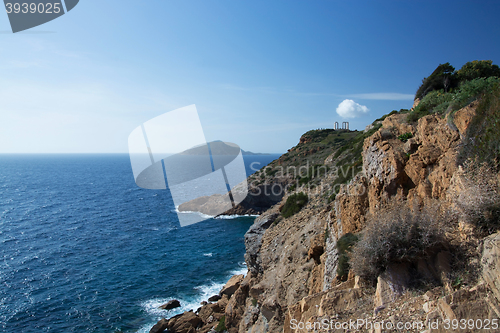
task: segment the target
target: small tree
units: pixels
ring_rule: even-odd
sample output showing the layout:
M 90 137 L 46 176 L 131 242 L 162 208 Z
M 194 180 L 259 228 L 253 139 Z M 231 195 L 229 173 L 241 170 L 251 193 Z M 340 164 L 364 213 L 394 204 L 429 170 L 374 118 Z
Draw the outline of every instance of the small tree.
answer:
M 489 77 L 494 76 L 500 77 L 500 67 L 492 63 L 492 60 L 476 60 L 471 62 L 467 62 L 457 73 L 457 78 L 458 76 L 459 81 L 469 81 L 478 78 L 485 78 Z
M 457 81 L 455 73 L 455 68 L 448 62 L 438 66 L 429 77 L 423 79 L 422 83 L 418 90 L 417 89 L 416 98 L 423 98 L 425 95 L 434 90 L 438 90 L 442 89 L 446 92 L 457 85 Z

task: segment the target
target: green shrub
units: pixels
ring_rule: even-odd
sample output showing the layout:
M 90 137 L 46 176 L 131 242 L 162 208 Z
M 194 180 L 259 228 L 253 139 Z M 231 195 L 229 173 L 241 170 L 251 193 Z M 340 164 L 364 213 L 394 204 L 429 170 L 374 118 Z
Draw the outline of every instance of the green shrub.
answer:
M 311 178 L 306 176 L 307 177 L 302 177 L 300 178 L 298 183 L 299 185 L 300 186 L 301 186 L 310 182 Z
M 337 191 L 335 191 L 328 197 L 328 201 L 329 203 L 334 201 L 336 197 L 337 193 L 338 195 Z
M 440 214 L 438 205 L 426 205 L 421 211 L 414 207 L 414 211 L 410 210 L 405 203 L 399 203 L 386 210 L 375 215 L 370 218 L 361 238 L 353 247 L 350 258 L 351 269 L 358 275 L 368 280 L 375 281 L 379 274 L 383 272 L 391 263 L 411 263 L 425 257 L 430 250 L 434 250 L 445 243 L 445 224 L 444 216 Z
M 326 176 L 327 173 L 329 169 L 329 167 L 325 165 L 316 164 L 318 165 L 311 166 L 307 171 L 307 174 L 304 176 L 297 175 L 297 177 L 300 177 L 299 182 L 299 186 L 309 183 L 313 178 L 322 177 Z
M 408 132 L 403 134 L 399 136 L 398 135 L 398 139 L 402 141 L 403 142 L 407 142 L 411 137 L 412 139 L 413 135 L 411 132 Z
M 442 90 L 435 90 L 430 92 L 425 96 L 414 110 L 407 115 L 407 121 L 411 123 L 417 120 L 426 115 L 433 113 L 444 113 L 448 107 L 453 98 L 453 93 L 446 93 Z
M 347 233 L 340 237 L 336 244 L 338 252 L 339 258 L 337 269 L 337 276 L 344 280 L 347 276 L 350 268 L 349 261 L 349 253 L 353 245 L 358 241 L 358 237 L 357 237 L 351 233 Z
M 498 88 L 498 84 L 500 83 L 500 78 L 494 77 L 490 77 L 488 78 L 480 78 L 465 82 L 461 83 L 459 90 L 455 93 L 453 98 L 452 105 L 453 110 L 457 110 L 469 104 L 475 100 L 483 94 L 490 94 L 494 92 L 495 88 Z
M 218 324 L 216 328 L 215 329 L 216 332 L 220 333 L 226 331 L 227 329 L 225 325 L 225 316 L 222 316 L 220 319 Z
M 306 193 L 300 192 L 301 193 L 296 193 L 289 196 L 283 207 L 281 212 L 282 216 L 286 218 L 291 216 L 295 214 L 301 210 L 307 203 L 308 201 L 308 197 Z

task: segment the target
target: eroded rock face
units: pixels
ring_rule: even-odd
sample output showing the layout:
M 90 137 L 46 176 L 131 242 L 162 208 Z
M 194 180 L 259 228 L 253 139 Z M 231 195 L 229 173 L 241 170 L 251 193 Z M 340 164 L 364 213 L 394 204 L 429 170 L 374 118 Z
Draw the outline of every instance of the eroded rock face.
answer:
M 262 272 L 262 267 L 261 265 L 262 261 L 260 257 L 261 240 L 265 232 L 278 217 L 280 215 L 276 212 L 272 212 L 274 213 L 265 214 L 257 218 L 254 223 L 245 234 L 245 243 L 246 249 L 245 258 L 248 268 L 255 276 Z
M 363 160 L 363 173 L 366 178 L 369 207 L 370 213 L 374 213 L 395 200 L 404 200 L 415 201 L 420 204 L 427 199 L 432 198 L 445 200 L 451 179 L 457 168 L 458 147 L 461 141 L 459 131 L 451 127 L 446 120 L 434 115 L 426 116 L 418 120 L 417 126 L 408 125 L 404 121 L 406 114 L 387 117 L 384 121 L 382 129 L 364 141 Z M 465 114 L 469 115 L 473 113 L 461 110 L 457 112 L 461 119 L 469 119 L 461 121 L 468 125 L 471 121 Z M 412 133 L 413 137 L 406 142 L 402 142 L 397 137 L 406 133 Z M 389 131 L 393 134 L 389 136 L 383 135 L 384 131 Z M 461 130 L 465 131 L 467 127 L 461 125 Z M 348 223 L 343 221 L 343 225 Z
M 360 174 L 358 174 L 354 179 L 351 184 L 342 186 L 336 198 L 335 206 L 331 213 L 331 219 L 340 221 L 342 225 L 333 225 L 332 229 L 339 235 L 347 233 L 354 233 L 363 229 L 366 221 L 366 215 L 369 205 L 369 200 L 368 183 L 367 178 Z

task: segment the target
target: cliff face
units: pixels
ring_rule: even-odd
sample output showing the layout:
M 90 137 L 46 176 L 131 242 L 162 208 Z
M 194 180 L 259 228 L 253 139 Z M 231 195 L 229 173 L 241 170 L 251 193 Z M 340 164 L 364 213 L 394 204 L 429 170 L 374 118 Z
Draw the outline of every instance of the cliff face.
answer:
M 476 111 L 477 103 L 473 103 L 444 118 L 436 115 L 424 116 L 415 123 L 406 123 L 406 113 L 397 113 L 375 123 L 370 132 L 312 132 L 302 137 L 299 144 L 267 168 L 249 178 L 250 185 L 281 184 L 284 189 L 282 199 L 259 216 L 245 237 L 248 273 L 236 286 L 234 292 L 220 299 L 210 322 L 203 320 L 196 331 L 205 332 L 220 324 L 218 320 L 224 316 L 224 328 L 231 332 L 310 332 L 309 322 L 318 331 L 345 332 L 345 327 L 334 324 L 353 321 L 426 323 L 422 326 L 405 327 L 407 332 L 446 332 L 444 327 L 430 327 L 430 323 L 447 319 L 500 319 L 500 236 L 497 232 L 483 239 L 476 237 L 473 228 L 460 213 L 456 203 L 457 194 L 468 190 L 458 158 L 460 148 Z M 410 207 L 432 207 L 438 201 L 440 210 L 458 221 L 446 229 L 446 235 L 452 240 L 451 245 L 428 249 L 423 257 L 412 261 L 402 261 L 387 266 L 374 283 L 350 271 L 344 275 L 338 275 L 342 254 L 337 242 L 345 235 L 350 233 L 362 236 L 371 220 L 396 203 Z M 285 218 L 280 214 L 289 197 L 298 192 L 306 192 L 309 198 L 307 205 L 290 217 Z M 463 257 L 478 275 L 468 280 L 455 272 Z M 306 174 L 292 175 L 278 172 L 279 167 L 299 166 L 307 163 Z M 457 255 L 457 242 L 467 243 L 470 254 L 466 256 Z M 381 332 L 369 326 L 360 326 L 359 331 Z M 415 287 L 414 279 L 434 282 Z M 323 173 L 315 171 L 315 165 L 328 166 Z M 200 314 L 206 312 L 206 308 L 209 304 L 201 308 Z M 170 326 L 172 332 L 184 332 Z
M 433 199 L 445 206 L 452 205 L 449 194 L 457 190 L 459 176 L 457 162 L 460 144 L 475 113 L 473 104 L 455 112 L 453 122 L 434 115 L 424 116 L 415 124 L 405 123 L 406 114 L 395 114 L 383 120 L 381 128 L 363 142 L 362 169 L 347 185 L 341 185 L 334 201 L 326 205 L 324 195 L 309 191 L 309 204 L 298 213 L 289 218 L 280 219 L 278 204 L 258 218 L 246 237 L 248 273 L 245 279 L 246 295 L 225 314 L 235 324 L 227 329 L 231 332 L 306 332 L 292 325 L 299 322 L 318 322 L 324 319 L 342 321 L 361 318 L 395 321 L 404 319 L 424 322 L 431 319 L 476 318 L 498 318 L 500 314 L 498 305 L 499 295 L 493 296 L 490 290 L 498 290 L 498 276 L 493 278 L 489 268 L 498 267 L 498 255 L 492 253 L 494 246 L 489 243 L 483 254 L 483 262 L 496 262 L 485 266 L 487 278 L 474 285 L 456 289 L 450 280 L 453 254 L 448 251 L 438 251 L 419 264 L 419 273 L 428 272 L 439 281 L 434 289 L 413 297 L 407 290 L 410 272 L 407 267 L 392 267 L 379 277 L 375 286 L 351 274 L 344 283 L 337 275 L 339 254 L 336 247 L 338 239 L 347 233 L 357 233 L 363 230 L 370 215 L 375 215 L 385 207 L 397 201 L 405 202 L 410 205 L 424 205 Z M 324 177 L 323 182 L 335 182 L 336 175 L 329 174 Z M 397 137 L 412 132 L 411 137 L 406 142 Z M 499 236 L 491 236 L 489 242 L 498 242 Z M 333 154 L 325 159 L 327 163 L 334 158 Z M 306 191 L 304 186 L 294 191 Z

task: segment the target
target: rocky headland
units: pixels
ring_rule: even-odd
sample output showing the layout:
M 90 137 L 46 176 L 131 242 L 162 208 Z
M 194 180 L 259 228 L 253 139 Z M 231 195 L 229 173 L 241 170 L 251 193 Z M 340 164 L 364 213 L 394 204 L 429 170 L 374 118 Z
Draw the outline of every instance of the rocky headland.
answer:
M 159 322 L 150 332 L 192 333 L 197 332 L 383 332 L 476 332 L 488 325 L 490 332 L 500 332 L 500 175 L 498 171 L 500 114 L 500 93 L 499 78 L 479 78 L 456 84 L 455 91 L 443 91 L 440 86 L 427 86 L 427 93 L 419 92 L 412 109 L 395 111 L 375 121 L 363 131 L 317 130 L 304 133 L 298 144 L 277 160 L 248 178 L 250 191 L 265 187 L 280 186 L 283 191 L 271 198 L 251 198 L 227 214 L 261 214 L 245 235 L 247 274 L 232 277 L 218 295 L 192 311 Z M 468 96 L 464 97 L 467 85 L 483 85 Z

